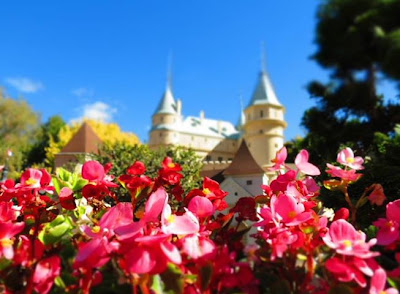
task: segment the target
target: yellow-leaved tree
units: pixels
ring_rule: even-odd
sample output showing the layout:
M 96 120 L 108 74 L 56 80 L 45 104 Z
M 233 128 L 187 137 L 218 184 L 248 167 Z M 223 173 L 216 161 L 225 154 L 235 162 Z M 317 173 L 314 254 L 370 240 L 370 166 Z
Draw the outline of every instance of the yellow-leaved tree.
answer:
M 120 129 L 119 125 L 115 123 L 106 123 L 99 121 L 89 119 L 85 119 L 84 121 L 71 124 L 72 125 L 66 125 L 60 129 L 59 136 L 59 141 L 57 141 L 50 139 L 49 147 L 46 148 L 46 164 L 53 166 L 54 162 L 55 155 L 61 151 L 62 149 L 71 139 L 77 132 L 84 122 L 86 122 L 91 126 L 98 137 L 102 140 L 104 144 L 111 146 L 117 143 L 124 143 L 132 146 L 140 143 L 139 139 L 136 135 L 132 133 L 124 132 Z

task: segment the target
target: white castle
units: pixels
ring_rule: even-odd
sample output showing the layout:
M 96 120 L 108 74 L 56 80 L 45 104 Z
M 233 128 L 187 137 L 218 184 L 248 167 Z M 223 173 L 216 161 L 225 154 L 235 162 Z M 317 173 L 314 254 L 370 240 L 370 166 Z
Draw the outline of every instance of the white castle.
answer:
M 155 148 L 171 145 L 176 146 L 182 146 L 193 149 L 207 163 L 204 169 L 214 169 L 217 164 L 227 167 L 234 158 L 244 138 L 244 140 L 252 156 L 260 167 L 266 170 L 267 166 L 271 165 L 271 160 L 275 157 L 276 153 L 284 144 L 284 130 L 287 126 L 284 116 L 285 108 L 279 101 L 267 72 L 264 67 L 260 73 L 255 90 L 246 108 L 241 111 L 240 121 L 236 127 L 231 122 L 206 118 L 202 110 L 199 117 L 189 116 L 185 117 L 182 113 L 182 100 L 175 100 L 170 81 L 167 84 L 166 89 L 152 117 L 152 127 L 150 131 L 149 146 Z

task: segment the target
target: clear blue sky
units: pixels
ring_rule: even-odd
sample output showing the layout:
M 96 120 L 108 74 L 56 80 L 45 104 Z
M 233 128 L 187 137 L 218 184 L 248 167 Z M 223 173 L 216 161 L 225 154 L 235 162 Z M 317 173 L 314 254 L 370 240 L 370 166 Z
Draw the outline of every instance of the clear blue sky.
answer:
M 286 118 L 289 124 L 285 133 L 287 140 L 305 133 L 299 126 L 303 111 L 314 104 L 305 90 L 305 84 L 314 79 L 326 80 L 328 74 L 309 58 L 316 50 L 314 43 L 315 15 L 319 0 L 289 1 L 240 1 L 217 0 L 194 1 L 190 0 L 94 1 L 85 0 L 55 1 L 27 1 L 10 0 L 2 2 L 0 22 L 0 84 L 11 97 L 23 97 L 41 114 L 44 122 L 49 116 L 60 114 L 67 122 L 85 114 L 99 115 L 120 125 L 124 131 L 130 131 L 138 134 L 142 141 L 147 140 L 151 117 L 165 88 L 168 54 L 173 51 L 173 81 L 175 98 L 182 98 L 184 115 L 197 115 L 204 109 L 206 117 L 226 120 L 236 123 L 240 113 L 240 94 L 247 105 L 254 88 L 260 68 L 260 43 L 264 40 L 267 54 L 267 68 L 281 103 L 286 106 Z

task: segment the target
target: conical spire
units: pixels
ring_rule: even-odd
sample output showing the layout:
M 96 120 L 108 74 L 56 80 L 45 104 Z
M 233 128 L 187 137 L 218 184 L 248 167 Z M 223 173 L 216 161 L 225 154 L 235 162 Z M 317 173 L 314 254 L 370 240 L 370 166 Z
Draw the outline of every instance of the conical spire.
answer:
M 173 95 L 171 88 L 169 84 L 167 84 L 166 90 L 161 98 L 160 102 L 154 114 L 175 114 L 177 113 L 177 109 L 176 102 Z
M 246 120 L 243 108 L 243 102 L 242 95 L 240 95 L 240 101 L 241 109 L 240 116 L 237 123 L 236 127 L 238 130 L 242 130 L 242 129 L 246 122 Z
M 281 105 L 275 93 L 275 91 L 268 74 L 266 68 L 266 61 L 264 45 L 262 42 L 261 47 L 261 70 L 259 78 L 258 83 L 254 92 L 249 106 L 253 105 L 262 104 L 270 104 Z
M 176 114 L 177 112 L 177 105 L 173 95 L 172 88 L 172 56 L 170 52 L 168 60 L 167 75 L 167 82 L 166 89 L 154 114 Z

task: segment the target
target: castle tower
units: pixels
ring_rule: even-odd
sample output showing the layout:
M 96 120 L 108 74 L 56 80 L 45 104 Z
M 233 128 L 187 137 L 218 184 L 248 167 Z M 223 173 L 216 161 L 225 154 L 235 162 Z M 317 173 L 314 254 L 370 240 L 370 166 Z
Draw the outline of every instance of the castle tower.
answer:
M 172 145 L 176 144 L 177 139 L 176 137 L 177 135 L 175 131 L 176 127 L 181 120 L 181 100 L 176 101 L 173 94 L 171 87 L 170 82 L 168 82 L 164 93 L 152 117 L 152 127 L 150 131 L 149 147 L 154 149 L 160 146 Z
M 263 68 L 260 73 L 258 83 L 249 104 L 244 112 L 246 121 L 243 127 L 244 131 L 244 138 L 246 141 L 252 155 L 258 164 L 264 168 L 269 165 L 271 165 L 271 160 L 275 158 L 276 152 L 284 145 L 284 130 L 287 126 L 284 116 L 285 109 L 280 103 L 276 95 L 269 77 L 265 69 Z

